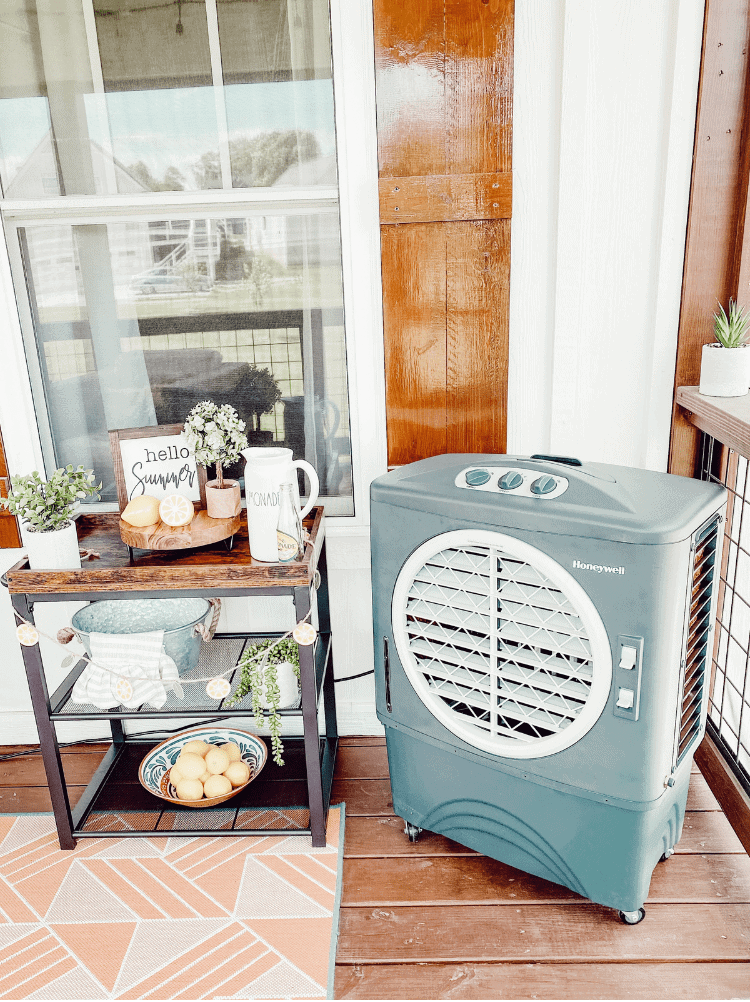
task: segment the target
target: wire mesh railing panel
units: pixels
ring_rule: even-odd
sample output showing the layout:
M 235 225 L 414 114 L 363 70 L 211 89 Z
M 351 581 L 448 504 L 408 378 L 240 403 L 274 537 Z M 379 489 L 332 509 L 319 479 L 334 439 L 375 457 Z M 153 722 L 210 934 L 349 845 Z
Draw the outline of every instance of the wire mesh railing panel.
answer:
M 750 792 L 750 481 L 747 458 L 729 449 L 704 433 L 701 448 L 700 479 L 723 485 L 729 494 L 723 537 L 715 635 L 713 641 L 712 668 L 707 727 L 743 786 Z

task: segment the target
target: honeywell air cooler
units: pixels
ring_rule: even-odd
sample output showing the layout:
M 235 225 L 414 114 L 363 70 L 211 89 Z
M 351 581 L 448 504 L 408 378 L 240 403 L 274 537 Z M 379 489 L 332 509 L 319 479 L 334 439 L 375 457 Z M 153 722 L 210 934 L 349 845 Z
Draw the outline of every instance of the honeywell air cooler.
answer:
M 640 922 L 654 865 L 671 855 L 682 829 L 693 753 L 704 732 L 725 494 L 720 486 L 654 472 L 568 460 L 488 455 L 445 455 L 397 469 L 372 483 L 372 563 L 378 717 L 385 726 L 394 805 L 412 839 L 423 829 L 442 834 L 491 857 L 570 888 L 593 901 L 619 910 L 624 922 Z

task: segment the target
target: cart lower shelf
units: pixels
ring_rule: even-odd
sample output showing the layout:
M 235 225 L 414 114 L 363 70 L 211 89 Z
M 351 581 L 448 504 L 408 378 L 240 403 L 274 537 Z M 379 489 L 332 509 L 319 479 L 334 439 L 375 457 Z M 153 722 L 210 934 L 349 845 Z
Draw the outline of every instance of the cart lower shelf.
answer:
M 260 776 L 231 800 L 212 808 L 177 808 L 146 791 L 138 780 L 138 765 L 155 743 L 140 741 L 136 738 L 112 745 L 73 812 L 73 836 L 78 837 L 141 837 L 158 834 L 173 836 L 225 836 L 261 833 L 311 835 L 303 738 L 284 738 L 284 767 L 275 766 L 270 756 Z M 328 810 L 338 739 L 321 737 L 319 747 L 325 814 Z

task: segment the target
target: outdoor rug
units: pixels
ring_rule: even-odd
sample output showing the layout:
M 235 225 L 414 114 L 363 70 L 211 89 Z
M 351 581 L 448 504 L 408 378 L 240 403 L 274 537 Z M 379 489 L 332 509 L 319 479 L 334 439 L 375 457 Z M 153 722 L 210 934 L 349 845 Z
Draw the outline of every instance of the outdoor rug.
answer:
M 343 850 L 344 805 L 330 809 L 326 848 L 312 848 L 310 836 L 165 837 L 80 839 L 74 851 L 60 852 L 52 815 L 0 815 L 0 999 L 98 1000 L 111 999 L 310 999 L 331 997 L 338 918 Z

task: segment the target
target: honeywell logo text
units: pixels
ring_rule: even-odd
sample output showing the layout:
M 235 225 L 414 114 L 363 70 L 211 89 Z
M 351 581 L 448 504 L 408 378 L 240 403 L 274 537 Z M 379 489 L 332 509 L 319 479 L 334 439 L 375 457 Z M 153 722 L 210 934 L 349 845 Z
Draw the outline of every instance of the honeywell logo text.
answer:
M 603 573 L 625 575 L 625 568 L 622 566 L 615 566 L 617 567 L 582 562 L 582 561 L 575 559 L 572 566 L 577 569 L 592 571 L 600 574 Z

